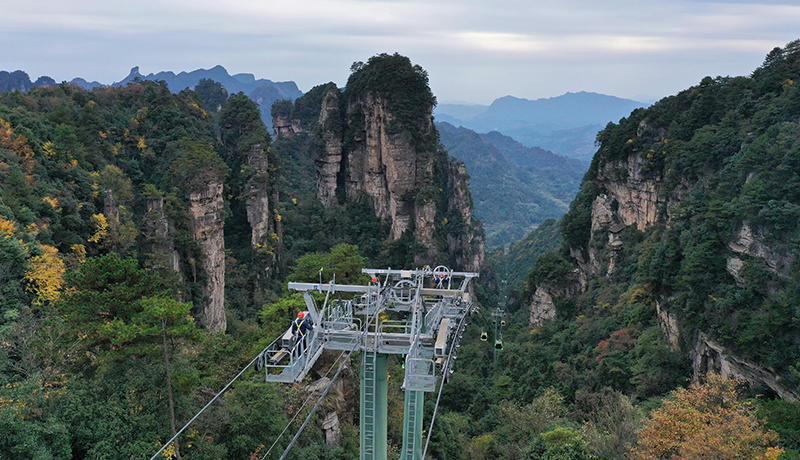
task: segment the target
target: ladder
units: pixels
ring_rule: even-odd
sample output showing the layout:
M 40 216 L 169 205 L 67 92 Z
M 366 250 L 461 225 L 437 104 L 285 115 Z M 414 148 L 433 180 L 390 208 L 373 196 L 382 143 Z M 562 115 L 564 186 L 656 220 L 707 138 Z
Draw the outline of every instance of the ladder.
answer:
M 385 460 L 387 453 L 387 432 L 388 356 L 378 352 L 378 311 L 374 316 L 374 334 L 366 334 L 366 342 L 364 346 L 362 369 L 361 394 L 361 460 Z
M 363 374 L 363 383 L 362 387 L 363 397 L 362 409 L 363 413 L 361 422 L 363 431 L 362 434 L 363 453 L 362 460 L 376 460 L 375 453 L 375 426 L 376 396 L 376 367 L 377 353 L 373 350 L 369 350 L 364 352 Z
M 405 401 L 404 426 L 401 456 L 401 460 L 421 460 L 422 450 L 422 432 L 424 393 L 423 391 L 407 390 Z

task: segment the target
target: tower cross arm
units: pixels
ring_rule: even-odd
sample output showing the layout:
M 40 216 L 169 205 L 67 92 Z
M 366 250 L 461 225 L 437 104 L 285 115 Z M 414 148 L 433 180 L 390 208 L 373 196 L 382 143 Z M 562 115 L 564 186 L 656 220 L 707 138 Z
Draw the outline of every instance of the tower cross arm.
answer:
M 298 291 L 305 291 L 336 292 L 367 292 L 374 289 L 374 287 L 363 285 L 353 285 L 333 284 L 327 283 L 323 284 L 317 283 L 308 283 L 290 282 L 288 284 L 288 288 Z

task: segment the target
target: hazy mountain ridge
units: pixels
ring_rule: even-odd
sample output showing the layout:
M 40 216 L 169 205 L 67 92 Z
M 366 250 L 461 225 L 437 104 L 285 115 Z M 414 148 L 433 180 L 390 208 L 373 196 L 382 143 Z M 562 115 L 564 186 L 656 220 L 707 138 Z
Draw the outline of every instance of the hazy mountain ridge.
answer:
M 58 83 L 54 79 L 48 76 L 40 76 L 36 81 L 32 81 L 27 73 L 21 70 L 17 70 L 13 72 L 0 71 L 0 92 L 19 90 L 19 91 L 26 92 L 33 88 L 45 86 L 54 86 Z M 90 90 L 95 87 L 103 85 L 98 82 L 88 82 L 82 78 L 76 78 L 68 83 L 74 84 L 84 89 Z
M 249 95 L 261 87 L 274 87 L 281 98 L 294 100 L 303 94 L 294 81 L 276 82 L 264 78 L 256 80 L 254 75 L 249 73 L 243 73 L 232 75 L 220 64 L 210 69 L 199 69 L 188 72 L 183 71 L 176 74 L 171 71 L 164 71 L 142 75 L 138 66 L 132 68 L 128 76 L 119 82 L 115 82 L 111 86 L 123 86 L 133 81 L 137 78 L 154 81 L 165 81 L 172 92 L 178 92 L 186 88 L 193 89 L 201 79 L 209 79 L 220 83 L 232 94 L 242 92 Z
M 273 103 L 280 100 L 294 100 L 303 95 L 294 81 L 276 82 L 266 79 L 260 79 L 256 80 L 254 74 L 246 73 L 230 75 L 223 66 L 218 65 L 210 69 L 199 69 L 188 72 L 183 71 L 177 74 L 170 71 L 165 71 L 143 75 L 139 71 L 139 66 L 132 68 L 128 76 L 121 81 L 112 84 L 112 86 L 123 86 L 137 79 L 166 82 L 171 91 L 176 93 L 186 88 L 194 89 L 201 79 L 213 80 L 223 85 L 230 95 L 242 92 L 259 105 L 262 120 L 270 131 L 272 130 L 272 119 L 270 112 Z
M 266 79 L 256 79 L 253 74 L 245 73 L 230 75 L 223 66 L 218 65 L 210 69 L 199 69 L 189 72 L 183 71 L 176 74 L 170 71 L 164 71 L 142 75 L 138 66 L 132 68 L 128 75 L 120 81 L 108 85 L 95 81 L 90 82 L 80 77 L 75 78 L 68 83 L 90 91 L 95 88 L 105 86 L 119 87 L 124 86 L 136 80 L 164 81 L 172 93 L 177 93 L 186 88 L 194 89 L 201 79 L 213 80 L 223 85 L 230 95 L 243 92 L 258 104 L 261 111 L 261 117 L 268 129 L 272 130 L 270 111 L 272 104 L 279 100 L 294 100 L 304 94 L 293 81 L 276 82 Z M 26 92 L 35 87 L 48 86 L 54 86 L 58 84 L 55 80 L 47 76 L 43 76 L 32 82 L 28 74 L 20 70 L 12 72 L 0 71 L 0 92 L 17 90 Z
M 459 104 L 441 104 L 435 111 L 436 119 L 481 132 L 497 131 L 512 137 L 529 147 L 543 147 L 560 155 L 582 159 L 588 161 L 594 152 L 594 134 L 609 122 L 615 122 L 637 108 L 644 107 L 649 104 L 597 93 L 581 91 L 576 93 L 569 92 L 561 96 L 531 100 L 509 96 L 498 98 L 489 106 Z

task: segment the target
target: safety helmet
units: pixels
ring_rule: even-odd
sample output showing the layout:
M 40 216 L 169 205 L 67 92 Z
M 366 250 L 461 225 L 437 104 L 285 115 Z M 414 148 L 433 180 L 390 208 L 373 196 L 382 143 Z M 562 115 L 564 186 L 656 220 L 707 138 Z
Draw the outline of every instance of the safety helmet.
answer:
M 302 312 L 299 312 L 297 316 L 299 317 L 297 318 L 302 318 L 306 315 L 303 314 L 305 313 L 301 311 Z

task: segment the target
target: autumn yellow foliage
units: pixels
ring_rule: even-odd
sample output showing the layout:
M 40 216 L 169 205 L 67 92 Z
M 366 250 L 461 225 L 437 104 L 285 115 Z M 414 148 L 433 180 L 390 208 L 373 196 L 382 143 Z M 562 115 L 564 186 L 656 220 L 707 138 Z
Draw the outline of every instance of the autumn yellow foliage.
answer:
M 73 244 L 70 248 L 73 252 L 74 255 L 79 263 L 85 262 L 86 258 L 86 249 L 84 245 L 80 244 Z
M 52 207 L 57 210 L 59 209 L 59 203 L 57 199 L 50 198 L 49 196 L 42 197 L 42 201 L 48 204 Z
M 12 237 L 14 233 L 15 223 L 12 221 L 8 220 L 1 216 L 0 217 L 0 234 L 2 234 L 6 237 Z
M 784 450 L 776 446 L 778 439 L 775 433 L 764 429 L 761 423 L 754 415 L 754 409 L 749 403 L 739 400 L 739 388 L 742 383 L 736 380 L 712 376 L 706 384 L 694 384 L 688 389 L 680 389 L 673 392 L 670 398 L 664 401 L 664 406 L 653 411 L 639 434 L 639 444 L 630 451 L 629 458 L 635 460 L 665 460 L 669 459 L 692 460 L 776 459 Z
M 104 214 L 101 213 L 92 215 L 92 220 L 95 225 L 95 231 L 93 235 L 88 238 L 88 242 L 98 243 L 104 239 L 107 235 L 109 230 L 109 225 L 106 218 Z
M 30 257 L 29 268 L 26 272 L 23 278 L 27 284 L 27 290 L 34 294 L 35 298 L 32 303 L 35 305 L 41 305 L 45 303 L 54 301 L 58 299 L 63 285 L 63 276 L 65 272 L 64 262 L 59 258 L 57 249 L 51 246 L 46 245 L 42 245 L 42 255 Z
M 53 147 L 54 143 L 52 141 L 48 141 L 42 145 L 42 148 L 47 155 L 51 157 L 53 157 L 57 154 Z

